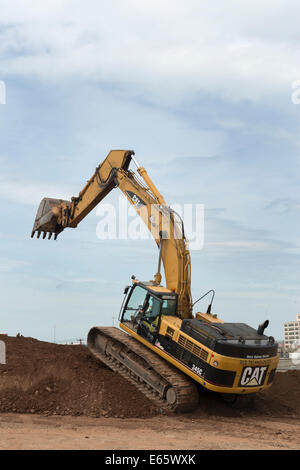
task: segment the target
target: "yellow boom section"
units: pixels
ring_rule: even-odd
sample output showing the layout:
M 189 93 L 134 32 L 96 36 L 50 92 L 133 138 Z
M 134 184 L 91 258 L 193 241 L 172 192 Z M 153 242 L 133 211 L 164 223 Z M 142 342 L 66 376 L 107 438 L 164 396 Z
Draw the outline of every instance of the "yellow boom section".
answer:
M 192 316 L 192 301 L 190 287 L 191 283 L 190 264 L 190 255 L 187 241 L 185 237 L 183 223 L 180 217 L 166 205 L 163 197 L 158 191 L 144 168 L 139 166 L 135 160 L 133 151 L 123 150 L 112 150 L 104 161 L 97 167 L 93 175 L 81 191 L 77 197 L 73 197 L 70 201 L 48 198 L 44 198 L 39 206 L 32 233 L 32 238 L 36 232 L 39 237 L 42 232 L 44 239 L 48 233 L 50 239 L 53 233 L 55 237 L 67 227 L 75 228 L 86 216 L 113 188 L 118 187 L 123 193 L 147 226 L 160 250 L 158 270 L 153 280 L 159 285 L 161 281 L 160 262 L 163 261 L 167 288 L 172 290 L 178 294 L 178 315 L 182 318 L 188 318 Z M 132 171 L 128 169 L 132 158 L 137 166 L 137 172 L 143 181 Z

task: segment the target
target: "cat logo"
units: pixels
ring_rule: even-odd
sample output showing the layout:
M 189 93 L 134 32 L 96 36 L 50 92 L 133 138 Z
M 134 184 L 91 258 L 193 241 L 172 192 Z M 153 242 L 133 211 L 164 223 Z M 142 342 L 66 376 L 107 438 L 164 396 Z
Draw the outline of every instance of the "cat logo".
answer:
M 254 387 L 263 385 L 268 367 L 267 366 L 253 367 L 248 367 L 244 367 L 244 368 L 242 372 L 240 381 L 239 386 L 246 387 Z
M 130 198 L 131 202 L 135 205 L 136 209 L 140 209 L 141 207 L 146 206 L 145 202 L 142 200 L 135 194 L 131 191 L 126 191 L 127 196 Z

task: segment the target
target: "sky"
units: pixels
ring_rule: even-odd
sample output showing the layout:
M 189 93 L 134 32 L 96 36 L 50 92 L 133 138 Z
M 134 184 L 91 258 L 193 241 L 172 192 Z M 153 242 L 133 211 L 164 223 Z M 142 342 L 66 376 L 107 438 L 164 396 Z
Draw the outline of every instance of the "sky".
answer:
M 227 322 L 241 322 L 256 327 L 267 318 L 271 322 L 266 332 L 282 340 L 284 321 L 293 321 L 300 310 L 299 275 L 300 248 L 299 244 L 300 212 L 299 176 L 300 162 L 300 40 L 299 24 L 300 4 L 295 0 L 227 1 L 166 0 L 143 2 L 135 0 L 103 2 L 92 0 L 0 1 L 0 92 L 5 88 L 5 104 L 0 100 L 0 331 L 14 336 L 18 333 L 48 341 L 63 341 L 86 336 L 91 326 L 116 324 L 125 288 L 132 274 L 142 280 L 152 279 L 157 267 L 157 251 L 153 240 L 99 240 L 96 232 L 100 217 L 95 209 L 76 229 L 66 229 L 56 241 L 30 238 L 37 207 L 43 197 L 70 199 L 77 194 L 112 148 L 134 150 L 138 162 L 144 166 L 169 204 L 204 204 L 204 244 L 202 250 L 192 250 L 192 291 L 194 300 L 210 289 L 215 289 L 214 313 Z M 121 193 L 116 189 L 104 201 L 118 207 Z M 206 310 L 205 302 L 198 309 Z

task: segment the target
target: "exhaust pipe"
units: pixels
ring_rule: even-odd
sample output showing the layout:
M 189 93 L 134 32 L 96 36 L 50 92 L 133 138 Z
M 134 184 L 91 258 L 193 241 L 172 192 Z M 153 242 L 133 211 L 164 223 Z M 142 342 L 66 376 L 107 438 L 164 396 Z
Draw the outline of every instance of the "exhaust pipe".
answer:
M 262 335 L 264 334 L 264 330 L 266 329 L 269 324 L 269 320 L 265 320 L 264 322 L 259 325 L 257 331 L 258 335 Z

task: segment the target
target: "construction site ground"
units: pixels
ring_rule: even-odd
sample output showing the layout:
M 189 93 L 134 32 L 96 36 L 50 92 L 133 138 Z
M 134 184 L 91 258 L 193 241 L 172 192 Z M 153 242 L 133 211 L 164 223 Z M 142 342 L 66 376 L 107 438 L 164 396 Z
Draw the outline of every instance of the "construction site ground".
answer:
M 81 345 L 61 345 L 39 341 L 32 338 L 0 336 L 6 345 L 6 364 L 0 364 L 0 449 L 91 449 L 122 450 L 149 449 L 153 450 L 208 449 L 212 450 L 231 449 L 292 449 L 300 449 L 300 370 L 291 370 L 277 373 L 272 387 L 251 400 L 231 405 L 223 402 L 218 395 L 201 390 L 198 408 L 191 414 L 166 414 L 136 390 L 134 386 L 92 357 L 86 347 Z

